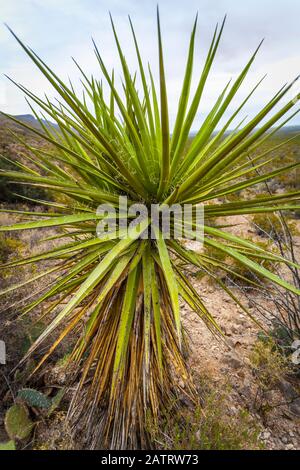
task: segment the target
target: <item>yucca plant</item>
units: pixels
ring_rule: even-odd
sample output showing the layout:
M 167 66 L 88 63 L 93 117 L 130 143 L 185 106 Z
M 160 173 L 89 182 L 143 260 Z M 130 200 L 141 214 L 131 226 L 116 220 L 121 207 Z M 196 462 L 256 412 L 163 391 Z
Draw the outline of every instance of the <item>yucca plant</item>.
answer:
M 235 81 L 226 84 L 188 147 L 188 139 L 219 45 L 225 22 L 216 27 L 194 95 L 190 96 L 197 17 L 192 30 L 184 78 L 174 128 L 169 128 L 168 105 L 160 22 L 157 13 L 159 72 L 159 91 L 149 67 L 145 69 L 131 19 L 130 23 L 138 66 L 138 73 L 130 73 L 112 20 L 112 27 L 123 72 L 122 92 L 117 91 L 113 72 L 108 71 L 95 44 L 95 54 L 102 73 L 102 80 L 90 77 L 77 65 L 82 75 L 83 93 L 79 96 L 72 85 L 63 81 L 28 47 L 13 33 L 17 41 L 51 84 L 60 98 L 56 101 L 40 98 L 21 85 L 16 84 L 40 110 L 32 110 L 43 130 L 29 127 L 24 121 L 20 124 L 51 144 L 53 150 L 42 150 L 29 146 L 28 164 L 15 161 L 18 171 L 2 171 L 1 175 L 15 182 L 46 189 L 53 197 L 53 202 L 38 200 L 38 204 L 53 208 L 52 212 L 23 212 L 26 222 L 0 228 L 5 231 L 60 227 L 56 237 L 62 242 L 54 249 L 4 265 L 11 268 L 37 262 L 53 261 L 52 267 L 19 284 L 5 289 L 0 295 L 7 294 L 50 275 L 50 284 L 23 310 L 23 316 L 44 303 L 48 325 L 26 355 L 24 360 L 46 342 L 48 350 L 37 365 L 38 370 L 68 334 L 76 340 L 69 360 L 78 371 L 78 385 L 70 407 L 69 417 L 73 422 L 80 421 L 85 430 L 88 447 L 133 448 L 150 446 L 147 431 L 147 421 L 158 421 L 161 407 L 180 406 L 184 395 L 194 400 L 195 392 L 186 362 L 187 341 L 180 321 L 180 299 L 186 302 L 199 316 L 213 333 L 222 337 L 221 330 L 186 274 L 189 266 L 195 266 L 212 278 L 249 314 L 235 294 L 214 273 L 216 268 L 228 271 L 228 266 L 216 257 L 189 249 L 179 239 L 166 239 L 160 226 L 156 227 L 154 240 L 142 236 L 151 224 L 150 218 L 145 218 L 126 237 L 122 228 L 104 238 L 96 237 L 96 227 L 102 216 L 95 213 L 99 204 L 106 203 L 118 208 L 119 196 L 127 196 L 129 206 L 135 203 L 152 204 L 191 204 L 193 208 L 205 204 L 204 243 L 234 259 L 273 283 L 299 294 L 299 290 L 266 269 L 256 261 L 260 258 L 285 263 L 290 262 L 224 230 L 222 226 L 212 227 L 208 220 L 240 214 L 252 214 L 295 209 L 300 198 L 300 191 L 252 199 L 240 199 L 233 202 L 221 202 L 226 196 L 243 190 L 296 167 L 296 163 L 253 178 L 253 168 L 262 168 L 271 161 L 266 152 L 249 159 L 250 153 L 293 117 L 294 111 L 278 123 L 294 106 L 296 100 L 290 101 L 270 116 L 271 112 L 291 88 L 292 84 L 286 85 L 249 121 L 239 120 L 240 112 L 258 87 L 260 81 L 220 127 L 220 123 L 241 86 L 257 53 L 258 48 Z M 58 126 L 44 125 L 44 117 Z M 110 92 L 107 99 L 103 79 Z M 65 197 L 57 202 L 56 194 Z M 173 227 L 180 222 L 172 218 Z

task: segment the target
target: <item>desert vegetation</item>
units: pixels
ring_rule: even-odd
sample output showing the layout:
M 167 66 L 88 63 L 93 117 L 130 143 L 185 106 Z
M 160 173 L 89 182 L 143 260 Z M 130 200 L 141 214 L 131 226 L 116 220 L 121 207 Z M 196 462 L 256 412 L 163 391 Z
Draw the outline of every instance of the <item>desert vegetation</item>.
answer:
M 259 50 L 258 46 L 237 78 L 225 86 L 195 135 L 191 132 L 219 46 L 225 22 L 215 29 L 194 94 L 190 94 L 197 18 L 191 33 L 185 72 L 174 127 L 170 130 L 162 35 L 157 14 L 159 83 L 155 83 L 150 66 L 146 69 L 131 20 L 130 24 L 139 72 L 129 70 L 113 21 L 112 28 L 123 73 L 120 92 L 113 71 L 107 70 L 97 45 L 93 45 L 101 74 L 91 78 L 76 64 L 82 76 L 83 92 L 79 94 L 55 74 L 32 49 L 11 33 L 59 95 L 58 101 L 43 99 L 16 83 L 29 100 L 34 122 L 3 115 L 0 138 L 1 152 L 0 268 L 1 334 L 8 347 L 7 365 L 1 366 L 2 426 L 0 434 L 1 447 L 44 449 L 104 448 L 225 449 L 295 448 L 300 444 L 297 423 L 300 415 L 298 362 L 292 361 L 293 345 L 299 339 L 299 198 L 300 138 L 296 129 L 285 127 L 297 112 L 298 98 L 286 100 L 293 83 L 283 86 L 257 114 L 245 122 L 241 113 L 259 85 L 260 81 L 237 106 L 232 106 Z M 118 210 L 119 196 L 126 196 L 130 205 L 191 204 L 193 217 L 190 231 L 197 229 L 194 212 L 201 203 L 204 207 L 204 230 L 201 250 L 185 240 L 167 239 L 160 223 L 153 228 L 154 238 L 143 237 L 153 222 L 147 216 L 135 226 L 123 227 L 121 213 L 117 212 L 117 231 L 99 239 L 95 229 L 104 216 L 98 214 L 97 207 L 105 202 Z M 171 222 L 173 231 L 182 222 L 173 216 Z

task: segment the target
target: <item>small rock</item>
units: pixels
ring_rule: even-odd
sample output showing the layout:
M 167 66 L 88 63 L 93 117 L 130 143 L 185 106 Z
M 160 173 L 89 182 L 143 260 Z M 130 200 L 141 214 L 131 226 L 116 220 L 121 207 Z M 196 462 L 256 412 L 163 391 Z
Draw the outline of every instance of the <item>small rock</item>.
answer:
M 240 332 L 240 325 L 234 324 L 232 327 L 232 332 L 235 334 L 239 334 Z
M 281 380 L 278 384 L 279 388 L 283 394 L 286 398 L 289 401 L 297 399 L 299 396 L 298 394 L 291 384 L 285 380 Z
M 237 371 L 237 373 L 238 377 L 243 379 L 245 376 L 245 372 L 241 369 Z
M 230 340 L 227 340 L 227 344 L 228 344 L 230 348 L 239 348 L 241 345 L 240 341 L 232 339 L 228 339 Z
M 293 445 L 294 444 L 289 444 L 284 448 L 287 450 L 294 450 L 295 449 Z
M 300 398 L 297 398 L 296 400 L 292 402 L 289 406 L 291 412 L 298 417 L 300 417 Z
M 265 440 L 264 441 L 269 439 L 271 437 L 271 433 L 269 431 L 266 431 L 262 432 L 260 436 L 261 440 Z
M 237 414 L 238 412 L 238 410 L 234 407 L 229 407 L 229 414 L 233 416 Z
M 225 335 L 229 337 L 233 335 L 232 334 L 230 330 L 226 327 L 223 326 L 222 329 Z
M 281 380 L 278 385 L 281 391 L 289 403 L 289 408 L 292 413 L 298 417 L 300 417 L 300 398 L 298 393 L 290 383 L 285 380 Z
M 241 361 L 234 355 L 232 353 L 228 353 L 224 355 L 224 359 L 226 363 L 232 367 L 234 369 L 238 369 L 242 367 L 243 365 Z

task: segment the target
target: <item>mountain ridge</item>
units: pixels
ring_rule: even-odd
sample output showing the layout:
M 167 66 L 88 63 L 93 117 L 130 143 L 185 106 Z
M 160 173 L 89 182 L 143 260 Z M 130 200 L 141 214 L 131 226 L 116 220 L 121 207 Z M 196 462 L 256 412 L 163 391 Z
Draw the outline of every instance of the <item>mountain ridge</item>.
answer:
M 28 114 L 11 115 L 11 116 L 20 121 L 37 128 L 41 128 L 41 126 L 39 122 L 33 115 L 28 113 Z M 300 133 L 300 125 L 292 125 L 288 126 L 285 126 L 281 129 L 279 130 L 277 134 L 288 133 Z M 58 128 L 57 124 L 49 120 L 42 119 L 42 123 L 46 125 L 47 126 L 52 126 L 56 128 Z M 8 118 L 0 112 L 0 124 L 2 119 L 7 119 L 9 122 L 9 118 Z M 197 131 L 193 131 L 189 133 L 192 138 L 193 137 L 197 134 Z M 226 132 L 228 133 L 231 131 L 229 130 Z

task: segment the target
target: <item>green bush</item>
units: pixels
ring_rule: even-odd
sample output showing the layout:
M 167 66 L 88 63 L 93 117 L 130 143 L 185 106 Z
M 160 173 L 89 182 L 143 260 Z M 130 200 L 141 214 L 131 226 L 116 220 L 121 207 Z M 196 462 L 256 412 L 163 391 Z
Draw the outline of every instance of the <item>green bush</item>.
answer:
M 8 261 L 9 257 L 14 254 L 19 257 L 21 250 L 22 250 L 24 246 L 22 241 L 16 238 L 9 237 L 6 235 L 1 233 L 0 236 L 0 263 L 4 263 Z
M 285 240 L 287 234 L 285 227 L 282 223 L 281 218 L 274 214 L 257 214 L 252 217 L 253 222 L 255 225 L 255 229 L 258 235 L 264 238 L 271 238 L 274 240 Z M 294 222 L 285 220 L 286 223 L 291 235 L 297 235 L 297 228 Z
M 13 203 L 20 202 L 20 198 L 12 193 L 16 193 L 22 196 L 33 199 L 39 199 L 48 200 L 47 192 L 43 189 L 28 185 L 16 185 L 10 182 L 11 180 L 5 176 L 0 179 L 0 203 Z M 4 169 L 10 171 L 14 171 L 17 169 L 13 164 L 6 161 L 0 160 L 0 169 Z
M 249 413 L 243 409 L 238 409 L 234 416 L 226 414 L 226 404 L 230 390 L 229 385 L 218 389 L 210 384 L 205 383 L 206 390 L 202 391 L 203 403 L 198 405 L 194 408 L 189 410 L 174 413 L 174 409 L 166 410 L 157 427 L 149 425 L 152 441 L 164 449 L 169 450 L 232 450 L 255 449 L 262 448 L 262 444 L 259 440 L 259 430 L 257 426 L 253 421 Z

